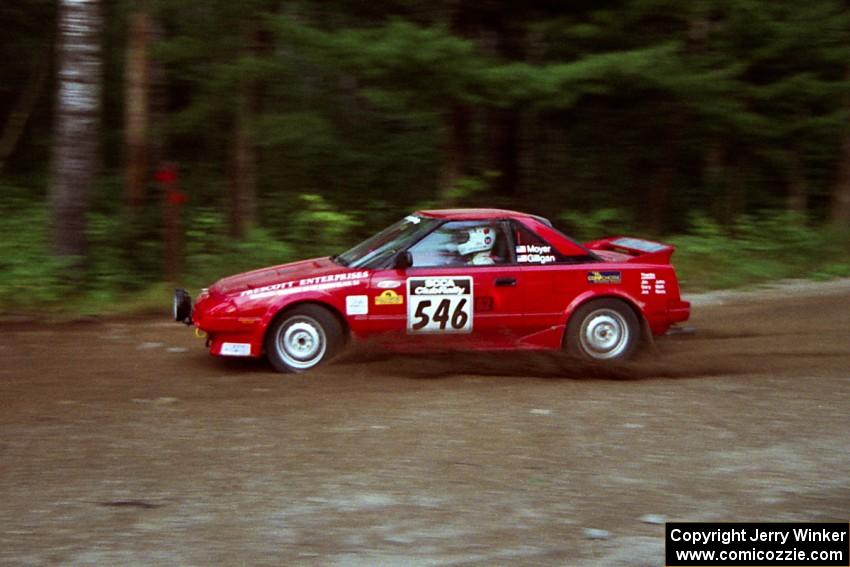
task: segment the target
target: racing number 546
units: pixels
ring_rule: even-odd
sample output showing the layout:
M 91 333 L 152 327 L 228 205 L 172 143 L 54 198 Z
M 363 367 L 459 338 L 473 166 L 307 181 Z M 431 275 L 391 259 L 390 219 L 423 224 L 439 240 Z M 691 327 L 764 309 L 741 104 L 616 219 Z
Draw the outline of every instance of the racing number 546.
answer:
M 464 328 L 468 321 L 469 316 L 465 308 L 467 302 L 467 298 L 463 297 L 456 302 L 452 310 L 452 300 L 448 298 L 441 299 L 431 315 L 432 300 L 421 300 L 416 307 L 414 314 L 413 321 L 411 326 L 412 330 L 421 330 L 429 326 L 438 327 L 442 332 L 448 326 L 453 330 L 459 330 Z

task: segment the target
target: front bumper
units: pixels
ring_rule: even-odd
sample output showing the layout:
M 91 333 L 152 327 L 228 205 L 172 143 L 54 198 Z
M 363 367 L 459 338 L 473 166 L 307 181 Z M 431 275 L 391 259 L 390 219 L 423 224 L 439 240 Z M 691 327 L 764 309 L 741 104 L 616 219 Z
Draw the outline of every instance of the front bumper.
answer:
M 234 356 L 245 356 L 260 357 L 263 352 L 263 329 L 260 325 L 262 320 L 260 314 L 246 314 L 238 312 L 232 300 L 217 294 L 212 295 L 205 288 L 193 299 L 185 289 L 179 288 L 175 290 L 173 301 L 174 320 L 196 327 L 196 333 L 204 333 L 211 355 Z

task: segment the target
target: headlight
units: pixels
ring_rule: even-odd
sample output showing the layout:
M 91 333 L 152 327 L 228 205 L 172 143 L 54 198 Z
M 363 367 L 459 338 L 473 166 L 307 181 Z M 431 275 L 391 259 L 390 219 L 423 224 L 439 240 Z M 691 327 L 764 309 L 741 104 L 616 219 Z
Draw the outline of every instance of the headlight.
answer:
M 235 304 L 231 299 L 226 299 L 213 306 L 209 311 L 209 315 L 214 316 L 225 315 L 233 313 L 238 310 Z

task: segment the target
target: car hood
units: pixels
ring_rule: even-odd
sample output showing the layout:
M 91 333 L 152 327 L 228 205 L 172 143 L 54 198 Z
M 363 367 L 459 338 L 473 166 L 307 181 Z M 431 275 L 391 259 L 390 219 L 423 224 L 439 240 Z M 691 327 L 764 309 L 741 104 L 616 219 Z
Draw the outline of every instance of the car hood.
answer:
M 249 290 L 286 282 L 295 281 L 350 272 L 350 269 L 333 262 L 329 257 L 322 257 L 264 268 L 227 277 L 220 280 L 211 286 L 210 291 L 214 293 L 230 294 L 239 293 Z

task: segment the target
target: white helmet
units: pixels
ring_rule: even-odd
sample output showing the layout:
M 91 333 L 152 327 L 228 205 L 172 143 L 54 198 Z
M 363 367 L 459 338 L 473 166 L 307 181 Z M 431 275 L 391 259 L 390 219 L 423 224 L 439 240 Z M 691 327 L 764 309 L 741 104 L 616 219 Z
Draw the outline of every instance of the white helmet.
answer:
M 468 239 L 457 246 L 458 253 L 464 256 L 471 254 L 489 251 L 492 249 L 495 243 L 495 233 L 490 227 L 475 227 L 467 230 Z

